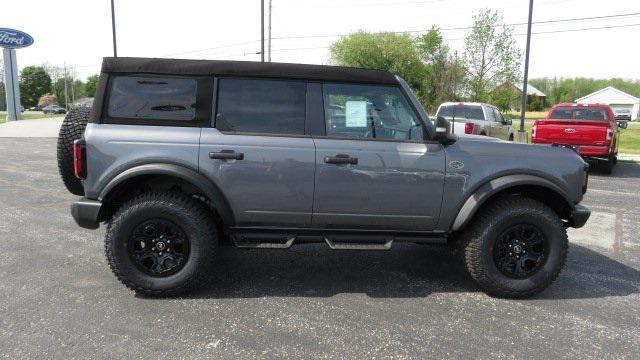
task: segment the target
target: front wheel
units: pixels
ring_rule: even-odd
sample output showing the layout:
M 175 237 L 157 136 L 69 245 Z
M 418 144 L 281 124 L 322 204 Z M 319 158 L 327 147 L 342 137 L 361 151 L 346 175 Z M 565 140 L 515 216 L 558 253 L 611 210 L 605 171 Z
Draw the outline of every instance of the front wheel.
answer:
M 109 221 L 105 242 L 105 250 L 108 262 L 114 274 L 125 285 L 140 294 L 151 296 L 174 296 L 188 291 L 195 287 L 209 271 L 217 244 L 217 235 L 214 222 L 208 209 L 198 200 L 176 192 L 154 192 L 143 194 L 125 203 Z
M 555 212 L 544 204 L 532 199 L 518 196 L 511 196 L 498 199 L 483 207 L 469 226 L 461 235 L 461 240 L 465 241 L 465 261 L 469 274 L 490 295 L 509 298 L 522 298 L 529 297 L 544 290 L 556 279 L 564 265 L 568 250 L 568 241 L 565 226 Z

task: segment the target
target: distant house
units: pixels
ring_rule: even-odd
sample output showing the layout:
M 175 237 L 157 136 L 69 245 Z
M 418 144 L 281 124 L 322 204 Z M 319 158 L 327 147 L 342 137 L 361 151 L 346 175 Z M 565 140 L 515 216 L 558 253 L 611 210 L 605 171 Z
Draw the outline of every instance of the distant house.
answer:
M 546 99 L 547 95 L 529 83 L 527 86 L 527 107 L 529 111 L 535 111 L 542 110 L 546 103 Z M 510 102 L 510 109 L 515 110 L 519 110 L 521 106 L 522 90 L 523 88 L 522 84 L 504 83 L 497 88 L 497 91 L 508 91 L 512 94 Z
M 575 101 L 577 103 L 592 104 L 597 103 L 610 105 L 612 107 L 617 118 L 619 113 L 631 113 L 630 117 L 632 121 L 636 120 L 640 111 L 640 100 L 639 98 L 610 86 L 580 98 Z

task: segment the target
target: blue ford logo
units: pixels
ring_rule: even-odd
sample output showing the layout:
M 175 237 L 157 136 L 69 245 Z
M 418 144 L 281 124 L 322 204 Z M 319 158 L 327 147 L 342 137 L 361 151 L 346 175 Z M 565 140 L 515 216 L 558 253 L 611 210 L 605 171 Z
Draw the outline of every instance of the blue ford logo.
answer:
M 5 28 L 0 28 L 0 47 L 12 49 L 27 47 L 33 44 L 34 40 L 29 34 L 17 30 Z

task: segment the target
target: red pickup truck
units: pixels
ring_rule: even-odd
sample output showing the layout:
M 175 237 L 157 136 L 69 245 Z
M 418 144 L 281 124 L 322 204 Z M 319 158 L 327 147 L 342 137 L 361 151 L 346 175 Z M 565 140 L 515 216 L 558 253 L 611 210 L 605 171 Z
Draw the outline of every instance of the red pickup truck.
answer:
M 626 128 L 626 122 L 616 122 L 612 108 L 608 105 L 602 104 L 581 104 L 568 103 L 554 105 L 550 110 L 546 118 L 535 121 L 532 132 L 532 142 L 538 144 L 560 144 L 573 146 L 584 159 L 591 163 L 596 163 L 604 173 L 611 173 L 613 167 L 617 161 L 619 128 Z

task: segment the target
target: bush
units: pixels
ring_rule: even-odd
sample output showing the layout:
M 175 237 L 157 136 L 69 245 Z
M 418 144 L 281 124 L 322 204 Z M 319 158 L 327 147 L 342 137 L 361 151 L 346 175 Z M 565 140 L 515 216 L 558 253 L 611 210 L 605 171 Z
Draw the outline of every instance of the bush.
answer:
M 42 95 L 39 99 L 38 104 L 41 108 L 50 105 L 54 105 L 58 103 L 56 95 L 49 93 Z

